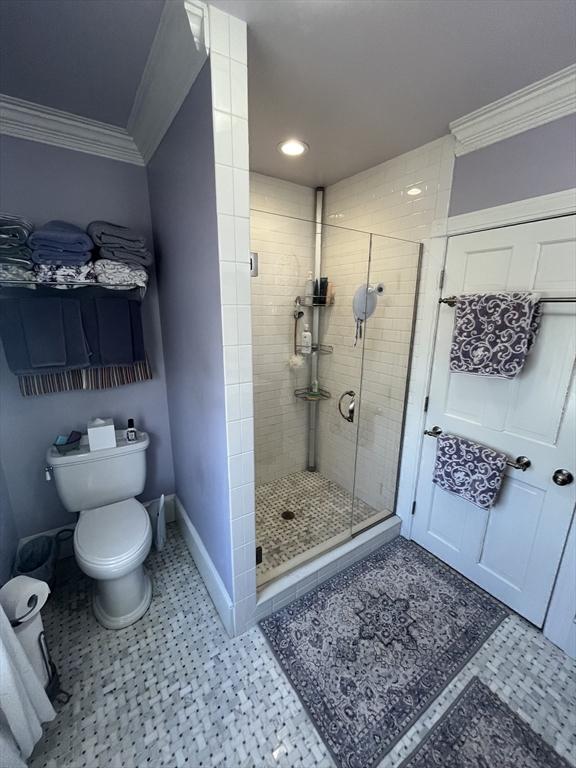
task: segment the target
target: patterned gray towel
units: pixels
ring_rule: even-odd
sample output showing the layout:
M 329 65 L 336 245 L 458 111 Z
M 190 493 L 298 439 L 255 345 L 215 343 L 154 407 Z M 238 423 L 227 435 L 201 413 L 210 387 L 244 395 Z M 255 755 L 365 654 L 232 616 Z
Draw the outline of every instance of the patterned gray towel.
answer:
M 444 434 L 437 437 L 437 449 L 432 481 L 443 489 L 458 495 L 483 509 L 489 509 L 494 505 L 503 480 L 507 459 L 506 455 L 487 447 L 454 435 Z
M 538 295 L 533 293 L 513 292 L 514 293 L 472 294 L 458 297 L 450 356 L 450 371 L 512 379 L 520 373 L 538 332 L 541 318 L 541 308 Z

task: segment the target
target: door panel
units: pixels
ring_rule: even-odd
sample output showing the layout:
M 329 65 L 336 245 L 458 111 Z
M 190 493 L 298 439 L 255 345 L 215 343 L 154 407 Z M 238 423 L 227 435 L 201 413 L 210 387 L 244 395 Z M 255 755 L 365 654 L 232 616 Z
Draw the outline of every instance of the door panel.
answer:
M 522 373 L 512 381 L 449 372 L 449 355 L 455 310 L 447 305 L 441 305 L 428 412 L 428 426 L 437 425 L 445 432 L 457 434 L 506 452 L 511 458 L 526 455 L 533 463 L 526 472 L 508 468 L 499 500 L 491 511 L 484 511 L 431 484 L 436 445 L 433 438 L 425 438 L 413 530 L 413 538 L 534 623 L 542 624 L 575 502 L 575 483 L 560 488 L 551 481 L 555 469 L 565 468 L 576 474 L 576 463 L 573 372 L 576 349 L 576 302 L 564 303 L 544 303 L 541 329 Z M 447 256 L 445 295 L 506 290 L 536 290 L 545 295 L 576 297 L 576 217 L 572 216 L 450 238 Z

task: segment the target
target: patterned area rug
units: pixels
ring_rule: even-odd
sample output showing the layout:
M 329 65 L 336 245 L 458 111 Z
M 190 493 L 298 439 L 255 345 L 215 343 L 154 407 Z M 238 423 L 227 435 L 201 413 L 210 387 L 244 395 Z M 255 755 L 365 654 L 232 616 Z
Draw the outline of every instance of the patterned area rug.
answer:
M 556 752 L 485 685 L 477 678 L 473 678 L 414 753 L 402 763 L 402 768 L 496 768 L 507 766 L 516 766 L 523 768 L 570 768 L 569 763 Z
M 414 543 L 400 537 L 261 622 L 261 627 L 279 661 L 336 761 L 343 768 L 373 768 L 467 662 L 508 613 L 503 606 Z

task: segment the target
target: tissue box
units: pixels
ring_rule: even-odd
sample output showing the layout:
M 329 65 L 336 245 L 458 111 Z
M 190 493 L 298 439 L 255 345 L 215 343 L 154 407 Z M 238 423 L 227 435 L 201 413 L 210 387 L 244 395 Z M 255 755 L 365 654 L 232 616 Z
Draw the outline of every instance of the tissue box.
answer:
M 88 423 L 87 427 L 88 439 L 90 451 L 92 451 L 116 447 L 116 437 L 113 419 L 96 419 Z

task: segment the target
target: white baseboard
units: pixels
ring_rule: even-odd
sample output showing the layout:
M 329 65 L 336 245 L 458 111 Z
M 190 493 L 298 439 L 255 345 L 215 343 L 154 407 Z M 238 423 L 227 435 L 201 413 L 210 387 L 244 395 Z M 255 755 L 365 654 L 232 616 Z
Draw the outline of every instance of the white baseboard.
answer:
M 175 505 L 176 517 L 181 533 L 195 563 L 224 626 L 230 637 L 234 636 L 234 618 L 233 605 L 225 586 L 210 557 L 198 533 L 177 496 L 175 496 Z

